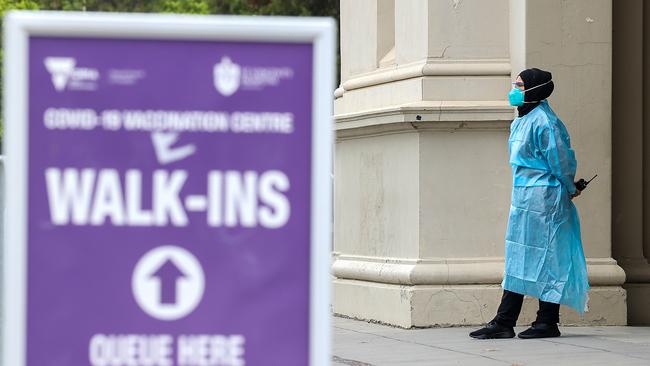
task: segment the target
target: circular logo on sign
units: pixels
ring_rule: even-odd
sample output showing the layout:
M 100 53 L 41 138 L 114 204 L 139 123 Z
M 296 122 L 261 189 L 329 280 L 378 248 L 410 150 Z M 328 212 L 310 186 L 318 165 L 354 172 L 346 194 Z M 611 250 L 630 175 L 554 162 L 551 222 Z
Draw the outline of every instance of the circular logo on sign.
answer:
M 176 246 L 162 246 L 153 249 L 146 253 L 138 262 L 135 267 L 132 278 L 132 290 L 136 301 L 142 310 L 149 315 L 157 319 L 170 321 L 179 319 L 191 313 L 201 301 L 203 295 L 205 282 L 203 270 L 200 263 L 193 254 L 183 248 Z

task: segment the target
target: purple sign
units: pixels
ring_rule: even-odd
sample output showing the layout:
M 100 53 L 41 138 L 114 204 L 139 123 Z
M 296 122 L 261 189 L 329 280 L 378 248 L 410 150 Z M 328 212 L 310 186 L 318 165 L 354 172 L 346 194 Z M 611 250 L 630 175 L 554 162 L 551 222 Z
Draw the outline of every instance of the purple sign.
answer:
M 25 243 L 24 248 L 25 297 L 24 364 L 29 366 L 68 365 L 117 366 L 306 365 L 315 360 L 310 356 L 312 309 L 313 142 L 314 124 L 314 44 L 309 42 L 275 42 L 186 39 L 150 39 L 50 37 L 36 33 L 27 39 L 27 95 Z

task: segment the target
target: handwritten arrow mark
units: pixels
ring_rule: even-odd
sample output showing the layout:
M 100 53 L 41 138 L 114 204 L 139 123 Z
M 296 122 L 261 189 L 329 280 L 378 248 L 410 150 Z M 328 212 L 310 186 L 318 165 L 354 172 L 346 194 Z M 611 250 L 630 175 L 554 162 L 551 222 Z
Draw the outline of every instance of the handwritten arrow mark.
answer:
M 156 155 L 156 156 L 160 164 L 167 164 L 184 159 L 195 153 L 196 147 L 192 144 L 190 144 L 174 148 L 171 146 L 179 139 L 179 134 L 172 132 L 151 132 L 151 138 Z

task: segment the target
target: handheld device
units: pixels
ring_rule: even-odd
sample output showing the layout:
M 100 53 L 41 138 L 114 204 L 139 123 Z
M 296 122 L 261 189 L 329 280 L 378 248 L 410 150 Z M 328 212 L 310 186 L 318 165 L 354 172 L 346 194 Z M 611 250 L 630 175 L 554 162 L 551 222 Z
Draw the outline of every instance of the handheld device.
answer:
M 576 187 L 579 191 L 582 191 L 587 188 L 587 185 L 593 180 L 597 177 L 597 174 L 588 181 L 586 181 L 583 179 L 582 178 L 578 180 L 578 181 L 574 183 Z

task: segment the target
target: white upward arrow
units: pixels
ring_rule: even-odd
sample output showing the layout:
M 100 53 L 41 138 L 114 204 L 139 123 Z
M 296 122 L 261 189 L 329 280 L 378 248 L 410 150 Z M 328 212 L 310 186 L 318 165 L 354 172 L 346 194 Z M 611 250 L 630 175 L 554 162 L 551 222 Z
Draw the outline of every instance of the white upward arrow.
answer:
M 190 144 L 174 148 L 170 147 L 178 140 L 179 133 L 171 132 L 152 132 L 151 137 L 156 156 L 160 164 L 167 164 L 184 159 L 191 155 L 196 151 L 196 147 L 192 144 Z

